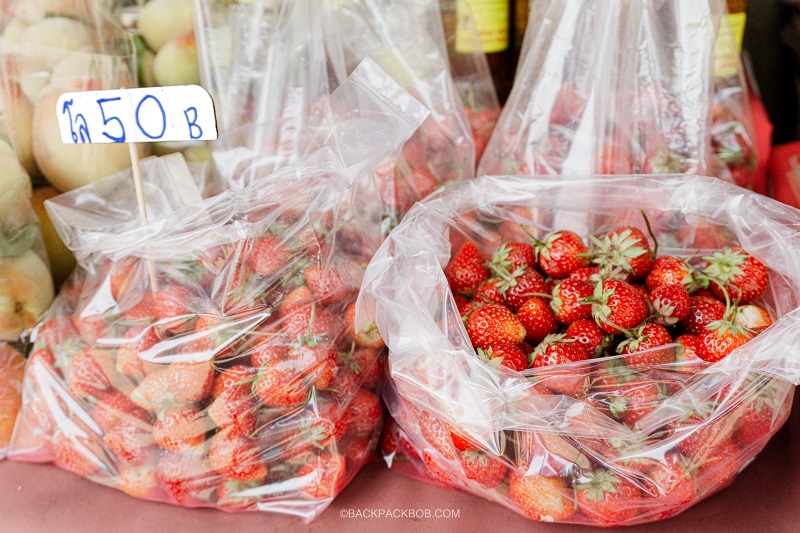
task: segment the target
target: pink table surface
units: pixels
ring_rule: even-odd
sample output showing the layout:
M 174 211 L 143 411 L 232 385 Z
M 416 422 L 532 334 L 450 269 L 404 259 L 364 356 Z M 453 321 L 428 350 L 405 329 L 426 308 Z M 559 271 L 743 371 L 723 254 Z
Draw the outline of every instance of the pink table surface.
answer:
M 119 491 L 103 487 L 50 465 L 38 465 L 4 461 L 0 465 L 0 533 L 95 532 L 111 533 L 164 531 L 169 533 L 292 531 L 345 531 L 416 532 L 529 531 L 546 532 L 591 531 L 587 527 L 536 523 L 477 497 L 432 486 L 390 471 L 381 463 L 369 464 L 316 521 L 308 525 L 294 518 L 255 513 L 230 514 L 208 509 L 188 509 L 134 499 Z M 796 409 L 786 424 L 754 462 L 739 476 L 734 485 L 676 517 L 665 522 L 628 528 L 626 532 L 678 531 L 682 533 L 753 532 L 800 532 L 800 409 Z M 459 518 L 368 518 L 341 518 L 351 509 L 409 509 L 458 510 Z M 796 394 L 795 406 L 800 399 Z

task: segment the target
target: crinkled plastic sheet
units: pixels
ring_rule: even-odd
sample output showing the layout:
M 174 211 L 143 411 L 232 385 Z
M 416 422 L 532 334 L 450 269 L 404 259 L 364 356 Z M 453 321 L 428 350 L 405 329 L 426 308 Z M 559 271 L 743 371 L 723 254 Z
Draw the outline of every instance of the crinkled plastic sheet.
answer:
M 800 383 L 800 300 L 800 212 L 714 178 L 672 175 L 581 178 L 541 177 L 485 177 L 442 190 L 415 206 L 382 246 L 368 267 L 360 294 L 357 326 L 375 321 L 389 349 L 389 382 L 384 397 L 396 422 L 387 436 L 392 468 L 483 496 L 523 513 L 508 493 L 508 483 L 522 476 L 573 511 L 554 518 L 558 521 L 598 524 L 575 500 L 573 490 L 601 467 L 637 486 L 642 495 L 615 505 L 635 510 L 624 518 L 607 518 L 604 525 L 623 525 L 651 521 L 676 514 L 730 483 L 734 474 L 746 466 L 787 419 L 795 384 Z M 487 365 L 473 349 L 442 270 L 460 244 L 470 239 L 487 253 L 506 240 L 527 240 L 519 225 L 527 226 L 540 238 L 553 229 L 577 231 L 584 239 L 622 225 L 644 226 L 639 210 L 647 212 L 660 245 L 658 254 L 699 257 L 725 246 L 740 246 L 770 268 L 770 286 L 759 303 L 776 319 L 772 326 L 716 364 L 679 362 L 655 366 L 625 366 L 623 355 L 519 372 Z M 490 490 L 467 478 L 456 456 L 446 457 L 421 436 L 420 417 L 435 417 L 509 469 L 508 478 L 496 489 Z M 655 410 L 630 427 L 599 411 L 597 400 L 610 400 L 622 393 L 615 387 L 603 388 L 603 377 L 611 374 L 637 389 L 657 384 L 667 393 Z M 695 489 L 690 499 L 678 499 L 669 480 L 636 466 L 665 467 L 673 451 L 692 439 L 707 439 L 707 445 L 688 457 Z M 714 448 L 732 435 L 748 406 L 766 404 L 773 408 L 771 424 L 749 445 Z M 574 398 L 554 392 L 575 381 L 588 380 Z M 557 477 L 560 491 L 540 484 Z M 675 351 L 677 344 L 657 349 Z M 686 417 L 696 411 L 699 418 Z
M 135 206 L 115 188 L 126 175 L 111 177 L 55 199 L 49 206 L 58 228 L 79 259 L 80 268 L 33 333 L 34 345 L 27 371 L 22 406 L 9 456 L 16 460 L 55 463 L 92 480 L 136 496 L 186 506 L 214 507 L 228 511 L 259 510 L 295 515 L 309 521 L 323 510 L 367 461 L 379 437 L 383 415 L 379 399 L 382 341 L 370 331 L 354 331 L 351 320 L 364 266 L 381 242 L 381 207 L 371 183 L 375 165 L 393 157 L 427 114 L 414 99 L 390 100 L 400 89 L 372 63 L 366 62 L 355 71 L 370 82 L 342 85 L 342 103 L 361 103 L 343 113 L 316 151 L 275 173 L 258 177 L 249 187 L 227 191 L 204 201 L 187 205 L 185 197 L 165 194 L 179 175 L 180 158 L 147 161 L 145 189 L 153 208 L 149 224 L 140 224 Z

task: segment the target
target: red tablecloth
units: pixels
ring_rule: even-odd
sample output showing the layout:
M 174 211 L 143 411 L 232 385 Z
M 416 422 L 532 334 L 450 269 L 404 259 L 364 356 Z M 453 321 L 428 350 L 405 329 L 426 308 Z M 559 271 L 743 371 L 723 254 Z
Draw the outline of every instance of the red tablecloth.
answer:
M 98 531 L 108 533 L 165 531 L 170 533 L 201 532 L 229 533 L 273 531 L 379 531 L 383 533 L 429 531 L 463 533 L 477 531 L 559 531 L 590 531 L 586 527 L 543 524 L 528 520 L 506 509 L 476 497 L 431 486 L 389 471 L 380 463 L 368 466 L 326 511 L 312 524 L 306 525 L 297 519 L 257 513 L 229 514 L 213 510 L 187 509 L 134 499 L 119 491 L 103 487 L 50 465 L 35 465 L 4 461 L 0 465 L 0 531 L 4 533 L 60 533 Z M 800 532 L 800 410 L 794 410 L 788 422 L 753 463 L 739 476 L 734 485 L 675 518 L 662 523 L 626 528 L 626 532 L 678 531 L 682 533 L 753 532 Z M 380 519 L 340 518 L 351 509 L 379 509 L 430 509 L 432 517 L 435 510 L 459 510 L 458 518 L 384 518 Z M 800 395 L 795 395 L 795 405 L 800 401 Z

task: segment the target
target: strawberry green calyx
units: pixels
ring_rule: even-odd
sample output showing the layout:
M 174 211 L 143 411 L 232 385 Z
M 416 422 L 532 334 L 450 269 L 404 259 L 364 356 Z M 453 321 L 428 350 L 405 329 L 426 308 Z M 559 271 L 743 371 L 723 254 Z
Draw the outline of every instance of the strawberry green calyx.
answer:
M 621 482 L 620 478 L 608 470 L 603 469 L 599 469 L 592 472 L 588 472 L 583 475 L 589 480 L 575 485 L 577 490 L 586 490 L 586 499 L 589 501 L 604 501 L 606 493 L 618 493 L 615 485 Z
M 711 322 L 705 328 L 709 330 L 716 331 L 720 337 L 721 337 L 729 333 L 733 335 L 744 335 L 750 338 L 754 337 L 754 331 L 744 326 L 735 324 L 732 320 L 723 319 Z
M 630 263 L 630 259 L 635 259 L 647 253 L 651 253 L 633 233 L 631 229 L 626 229 L 618 234 L 605 235 L 602 239 L 594 236 L 590 236 L 591 241 L 595 246 L 593 262 L 602 265 L 609 265 L 623 269 L 626 273 L 633 273 L 633 269 Z
M 747 258 L 746 254 L 739 250 L 733 250 L 729 247 L 725 247 L 721 252 L 715 252 L 710 256 L 703 257 L 702 259 L 710 264 L 701 272 L 711 280 L 719 282 L 723 285 L 734 280 L 738 276 L 744 275 L 744 271 L 741 267 L 745 262 Z

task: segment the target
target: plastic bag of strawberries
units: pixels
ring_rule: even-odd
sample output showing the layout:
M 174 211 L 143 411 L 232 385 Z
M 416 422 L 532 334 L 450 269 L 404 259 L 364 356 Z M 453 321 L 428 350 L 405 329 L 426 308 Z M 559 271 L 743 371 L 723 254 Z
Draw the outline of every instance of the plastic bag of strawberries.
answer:
M 368 459 L 378 439 L 383 415 L 378 395 L 382 341 L 373 330 L 353 330 L 354 304 L 365 265 L 380 243 L 380 206 L 370 172 L 395 154 L 428 113 L 373 63 L 366 62 L 332 95 L 320 126 L 327 125 L 330 142 L 295 164 L 244 187 L 182 208 L 178 198 L 166 206 L 157 175 L 144 184 L 154 209 L 147 224 L 138 224 L 132 184 L 120 195 L 121 182 L 112 177 L 60 197 L 48 206 L 65 241 L 73 247 L 81 267 L 36 330 L 23 393 L 23 405 L 8 456 L 16 460 L 54 463 L 90 479 L 138 497 L 189 506 L 213 507 L 228 511 L 259 510 L 290 514 L 310 520 L 325 508 Z
M 383 451 L 392 468 L 419 478 L 479 495 L 537 520 L 602 525 L 627 525 L 669 518 L 728 485 L 785 422 L 800 375 L 800 271 L 800 212 L 714 178 L 624 176 L 565 180 L 558 177 L 485 177 L 440 191 L 415 206 L 374 257 L 364 278 L 356 322 L 374 320 L 388 347 L 389 382 L 383 394 L 393 419 L 383 437 Z
M 432 112 L 403 148 L 402 157 L 379 171 L 381 197 L 385 208 L 384 222 L 387 232 L 416 201 L 425 197 L 445 182 L 475 177 L 475 145 L 470 125 L 452 77 L 437 6 L 423 7 L 417 3 L 387 2 L 372 0 L 301 0 L 242 3 L 201 0 L 198 4 L 198 41 L 204 82 L 220 102 L 219 113 L 223 131 L 234 131 L 238 128 L 258 127 L 257 135 L 245 136 L 243 149 L 271 155 L 276 168 L 292 161 L 307 149 L 304 125 L 320 104 L 364 58 L 371 58 Z M 245 185 L 249 176 L 237 172 L 231 180 L 231 187 Z M 229 56 L 221 57 L 219 50 L 231 50 Z M 228 155 L 215 154 L 216 161 Z
M 644 2 L 620 0 L 598 3 L 585 0 L 546 0 L 533 5 L 515 84 L 478 170 L 478 175 L 507 174 L 549 174 L 572 175 L 614 174 L 666 174 L 681 173 L 715 175 L 744 187 L 752 186 L 752 175 L 740 172 L 735 177 L 719 159 L 720 153 L 729 160 L 746 159 L 749 166 L 751 143 L 748 136 L 747 101 L 742 99 L 739 75 L 724 80 L 730 91 L 717 93 L 720 101 L 715 104 L 715 69 L 715 36 L 726 5 L 721 0 Z M 747 148 L 747 153 L 733 152 L 741 144 Z

